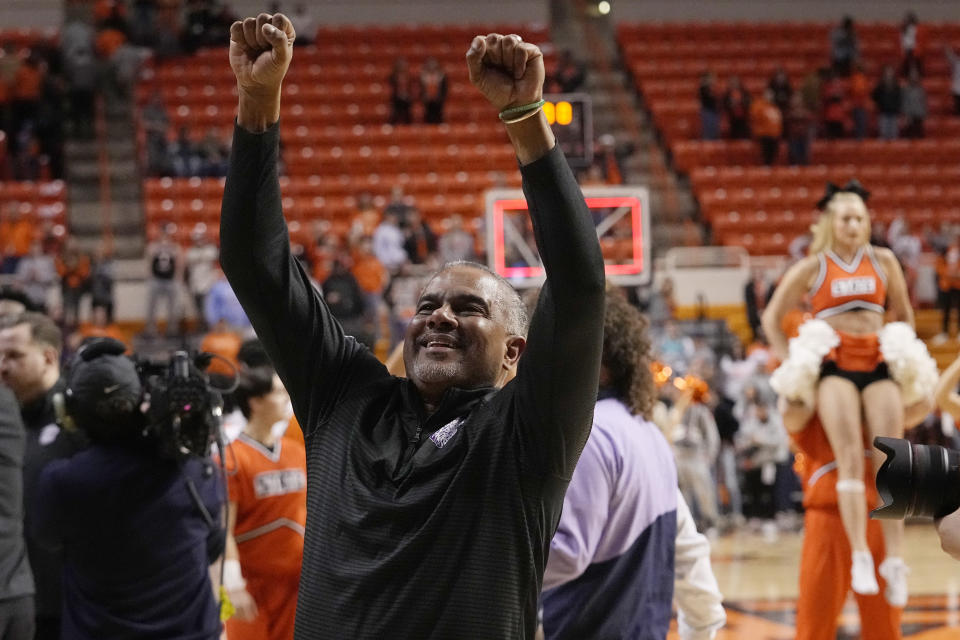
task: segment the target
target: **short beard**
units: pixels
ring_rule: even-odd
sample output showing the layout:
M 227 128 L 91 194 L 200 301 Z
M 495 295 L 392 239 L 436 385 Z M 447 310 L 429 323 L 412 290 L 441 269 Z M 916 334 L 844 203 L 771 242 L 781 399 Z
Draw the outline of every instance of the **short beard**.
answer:
M 425 361 L 421 358 L 417 358 L 414 363 L 413 370 L 414 377 L 418 380 L 427 383 L 452 382 L 458 377 L 460 364 L 455 362 L 447 362 Z

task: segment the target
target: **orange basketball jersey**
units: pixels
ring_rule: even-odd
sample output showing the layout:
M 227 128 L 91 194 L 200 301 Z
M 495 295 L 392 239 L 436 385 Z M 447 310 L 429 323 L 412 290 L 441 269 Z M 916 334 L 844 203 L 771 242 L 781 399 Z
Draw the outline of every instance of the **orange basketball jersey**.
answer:
M 281 573 L 299 573 L 302 560 L 304 533 L 306 518 L 306 471 L 304 446 L 293 439 L 278 438 L 272 450 L 242 432 L 227 450 L 226 463 L 230 501 L 238 504 L 234 533 L 244 577 L 249 580 Z
M 803 506 L 808 509 L 813 508 L 834 509 L 839 508 L 836 489 L 837 467 L 834 454 L 818 417 L 813 417 L 802 431 L 790 435 L 791 439 L 799 452 L 796 458 L 795 467 L 803 486 Z M 878 498 L 869 449 L 869 444 L 865 438 L 864 443 L 865 466 L 864 479 L 867 504 L 872 507 L 878 504 Z
M 815 317 L 822 318 L 853 310 L 869 310 L 883 313 L 886 299 L 886 276 L 876 257 L 873 247 L 867 244 L 859 250 L 851 262 L 847 263 L 829 249 L 818 254 L 819 268 L 818 274 L 810 293 L 812 311 Z

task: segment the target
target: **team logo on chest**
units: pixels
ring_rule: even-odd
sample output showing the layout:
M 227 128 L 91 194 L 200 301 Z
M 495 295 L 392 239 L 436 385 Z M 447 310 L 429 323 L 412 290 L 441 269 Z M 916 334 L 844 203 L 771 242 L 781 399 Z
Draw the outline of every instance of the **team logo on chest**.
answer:
M 431 435 L 429 439 L 439 448 L 443 448 L 456 434 L 463 421 L 463 418 L 458 418 L 443 426 Z
M 304 472 L 300 469 L 284 469 L 257 474 L 253 481 L 256 498 L 262 498 L 294 493 L 301 491 L 306 487 L 306 478 Z
M 871 295 L 876 293 L 876 279 L 870 275 L 863 277 L 838 278 L 831 281 L 831 293 L 834 298 L 838 298 L 854 296 Z

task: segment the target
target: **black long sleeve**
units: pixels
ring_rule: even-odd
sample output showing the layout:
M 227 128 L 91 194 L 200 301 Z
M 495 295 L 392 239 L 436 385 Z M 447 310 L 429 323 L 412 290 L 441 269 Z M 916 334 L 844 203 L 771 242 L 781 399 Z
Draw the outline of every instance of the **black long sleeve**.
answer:
M 331 407 L 346 390 L 357 375 L 387 377 L 386 369 L 361 344 L 346 336 L 297 260 L 291 256 L 288 230 L 282 212 L 277 167 L 279 128 L 278 122 L 261 134 L 253 134 L 236 125 L 221 213 L 221 264 L 229 281 L 290 395 L 299 420 L 305 432 L 324 422 Z
M 578 185 L 559 148 L 554 148 L 548 155 L 522 168 L 523 183 L 539 251 L 547 276 L 528 333 L 528 346 L 520 361 L 517 379 L 520 389 L 517 396 L 523 418 L 521 434 L 525 459 L 537 465 L 541 471 L 569 480 L 589 433 L 598 384 L 603 332 L 605 283 L 602 256 L 592 220 Z

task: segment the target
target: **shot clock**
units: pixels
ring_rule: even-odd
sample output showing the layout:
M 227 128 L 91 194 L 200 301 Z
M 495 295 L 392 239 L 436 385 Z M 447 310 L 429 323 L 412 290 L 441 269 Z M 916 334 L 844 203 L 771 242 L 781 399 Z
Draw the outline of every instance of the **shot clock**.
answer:
M 553 130 L 554 134 L 570 165 L 576 168 L 587 167 L 593 160 L 593 130 L 591 97 L 584 93 L 570 93 L 568 94 L 544 94 L 545 103 L 542 108 Z

